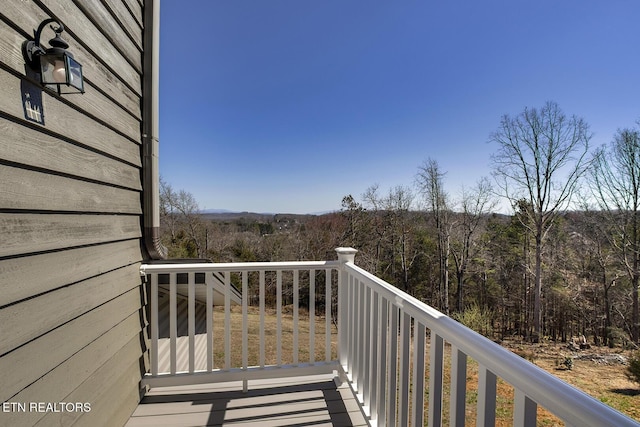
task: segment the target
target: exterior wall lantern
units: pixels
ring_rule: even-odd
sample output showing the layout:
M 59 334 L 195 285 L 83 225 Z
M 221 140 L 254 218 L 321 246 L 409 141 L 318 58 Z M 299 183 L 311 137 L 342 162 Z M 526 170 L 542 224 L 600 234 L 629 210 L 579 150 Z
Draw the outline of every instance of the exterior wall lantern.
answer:
M 84 93 L 84 87 L 81 64 L 76 61 L 71 53 L 66 51 L 69 46 L 67 42 L 62 39 L 60 35 L 64 30 L 64 26 L 53 18 L 50 18 L 43 21 L 39 26 L 35 34 L 35 39 L 31 41 L 25 41 L 22 46 L 24 59 L 29 67 L 40 76 L 40 83 L 56 91 L 59 95 L 63 94 Z M 57 23 L 57 28 L 52 25 L 49 27 L 55 32 L 56 36 L 48 42 L 50 47 L 45 50 L 40 44 L 40 37 L 43 30 L 46 25 L 53 22 Z

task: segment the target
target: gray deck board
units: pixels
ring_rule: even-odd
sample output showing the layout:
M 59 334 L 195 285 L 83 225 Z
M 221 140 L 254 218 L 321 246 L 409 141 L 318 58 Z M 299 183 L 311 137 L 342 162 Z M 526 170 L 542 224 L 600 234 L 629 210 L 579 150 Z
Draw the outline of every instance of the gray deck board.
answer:
M 248 393 L 242 392 L 242 383 L 209 384 L 151 389 L 146 395 L 125 427 L 152 426 L 246 426 L 257 425 L 261 427 L 282 426 L 366 426 L 367 422 L 348 384 L 339 384 L 329 375 L 320 376 L 300 377 L 255 381 L 250 381 Z

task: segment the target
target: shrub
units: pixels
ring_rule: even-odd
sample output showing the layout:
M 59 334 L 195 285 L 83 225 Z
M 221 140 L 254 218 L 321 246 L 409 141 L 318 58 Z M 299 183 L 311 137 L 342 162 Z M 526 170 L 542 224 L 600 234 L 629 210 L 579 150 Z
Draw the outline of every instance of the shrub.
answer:
M 640 351 L 636 351 L 629 357 L 626 372 L 627 375 L 630 380 L 640 384 Z
M 573 366 L 573 358 L 570 356 L 565 356 L 563 361 L 562 364 L 567 370 L 572 370 Z
M 611 348 L 620 345 L 624 346 L 627 340 L 627 335 L 623 329 L 615 327 L 610 327 L 606 330 L 608 341 L 608 346 Z
M 482 308 L 477 304 L 472 304 L 461 313 L 454 313 L 452 316 L 453 318 L 469 328 L 487 337 L 491 337 L 493 334 L 493 327 L 492 322 L 494 315 L 493 310 Z

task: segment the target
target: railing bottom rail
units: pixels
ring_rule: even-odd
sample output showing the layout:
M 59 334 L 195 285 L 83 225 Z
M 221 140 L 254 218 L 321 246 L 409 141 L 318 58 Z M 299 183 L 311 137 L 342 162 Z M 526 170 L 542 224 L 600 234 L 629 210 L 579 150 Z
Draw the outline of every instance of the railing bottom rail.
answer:
M 154 376 L 149 374 L 144 377 L 142 381 L 143 386 L 148 386 L 151 388 L 201 384 L 259 380 L 281 378 L 328 374 L 333 374 L 343 380 L 347 378 L 336 360 L 329 362 L 323 362 L 292 365 L 269 366 L 263 367 L 236 368 L 227 370 L 223 370 L 188 372 L 179 372 L 175 374 L 161 374 Z

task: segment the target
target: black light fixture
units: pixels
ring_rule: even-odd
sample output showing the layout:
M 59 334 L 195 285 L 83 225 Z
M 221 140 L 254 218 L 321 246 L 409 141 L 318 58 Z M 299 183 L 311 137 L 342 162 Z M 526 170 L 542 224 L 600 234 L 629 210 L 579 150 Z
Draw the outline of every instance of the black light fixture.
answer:
M 43 21 L 39 26 L 35 34 L 35 39 L 31 41 L 25 41 L 23 44 L 23 55 L 28 66 L 34 71 L 40 75 L 40 83 L 54 90 L 59 94 L 84 93 L 84 88 L 81 64 L 76 61 L 71 53 L 66 51 L 69 46 L 67 42 L 62 39 L 60 35 L 64 30 L 64 26 L 53 18 L 50 18 Z M 45 50 L 40 44 L 40 37 L 43 30 L 46 25 L 55 21 L 57 28 L 52 25 L 49 27 L 55 32 L 56 36 L 49 41 L 49 48 Z

